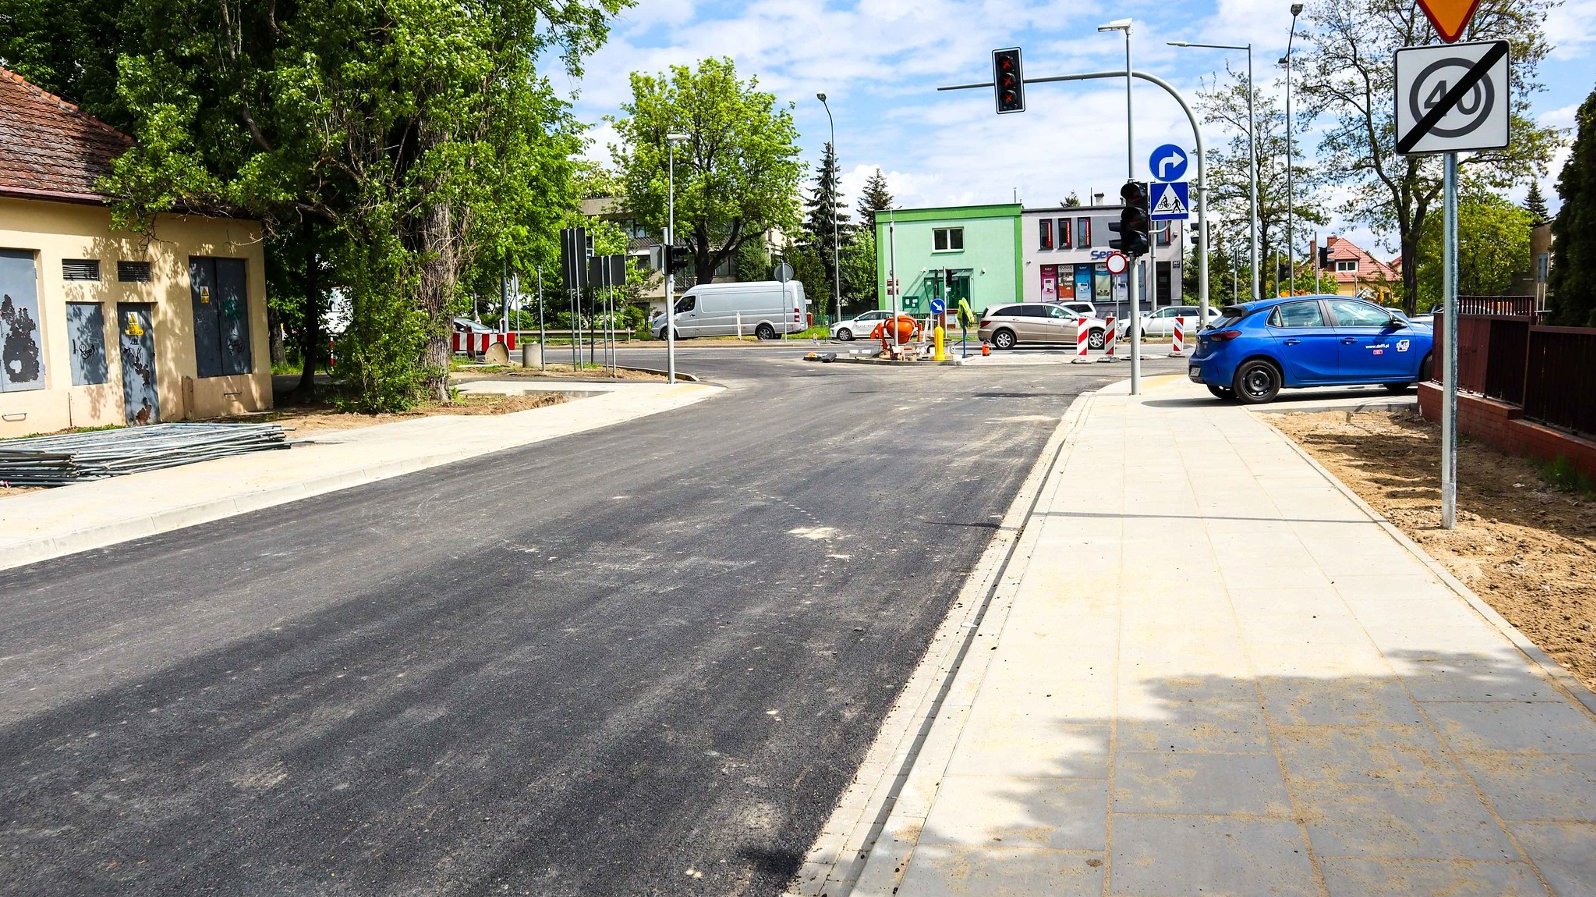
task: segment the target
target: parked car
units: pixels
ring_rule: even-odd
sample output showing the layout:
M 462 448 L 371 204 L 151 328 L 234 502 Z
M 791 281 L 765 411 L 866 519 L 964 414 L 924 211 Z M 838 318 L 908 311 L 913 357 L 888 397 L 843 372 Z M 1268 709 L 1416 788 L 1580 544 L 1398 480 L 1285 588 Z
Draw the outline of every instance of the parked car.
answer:
M 1088 301 L 1072 300 L 1051 300 L 1052 302 L 1068 310 L 1073 314 L 1095 318 L 1099 316 L 1094 304 Z
M 998 304 L 985 310 L 980 318 L 979 339 L 999 349 L 1008 349 L 1022 343 L 1046 343 L 1075 345 L 1077 338 L 1077 314 L 1056 303 L 1033 303 Z M 1088 320 L 1088 345 L 1097 350 L 1103 347 L 1108 324 L 1104 321 L 1093 317 Z
M 1202 328 L 1198 324 L 1201 309 L 1197 306 L 1168 306 L 1143 315 L 1141 321 L 1141 331 L 1144 336 L 1152 336 L 1167 337 L 1172 336 L 1176 318 L 1184 318 L 1184 331 L 1188 340 L 1193 339 L 1196 332 Z M 1210 324 L 1220 317 L 1220 310 L 1210 305 L 1208 319 Z M 1129 320 L 1119 322 L 1118 328 L 1122 338 L 1128 334 Z
M 807 303 L 801 281 L 761 281 L 694 285 L 676 300 L 673 318 L 676 337 L 729 336 L 751 333 L 761 340 L 773 339 L 782 334 L 799 332 L 807 328 Z M 664 314 L 656 313 L 649 321 L 650 330 L 661 340 L 666 336 Z
M 1382 385 L 1392 392 L 1402 392 L 1414 383 L 1431 377 L 1433 331 L 1414 324 L 1384 308 L 1359 299 L 1331 296 L 1277 298 L 1225 307 L 1212 326 L 1198 333 L 1196 354 L 1189 360 L 1188 378 L 1205 385 L 1213 395 L 1250 404 L 1271 402 L 1282 388 L 1353 385 Z
M 873 310 L 832 324 L 830 328 L 830 337 L 844 341 L 849 341 L 859 338 L 868 338 L 874 328 L 892 316 L 891 310 Z

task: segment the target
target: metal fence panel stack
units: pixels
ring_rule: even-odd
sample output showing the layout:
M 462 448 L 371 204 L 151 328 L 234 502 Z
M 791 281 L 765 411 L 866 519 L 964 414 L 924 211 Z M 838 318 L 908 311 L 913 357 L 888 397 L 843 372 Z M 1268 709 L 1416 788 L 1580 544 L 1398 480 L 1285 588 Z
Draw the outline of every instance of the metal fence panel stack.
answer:
M 284 429 L 276 424 L 167 423 L 82 433 L 0 440 L 0 483 L 15 486 L 54 486 L 182 465 L 249 452 L 289 448 Z

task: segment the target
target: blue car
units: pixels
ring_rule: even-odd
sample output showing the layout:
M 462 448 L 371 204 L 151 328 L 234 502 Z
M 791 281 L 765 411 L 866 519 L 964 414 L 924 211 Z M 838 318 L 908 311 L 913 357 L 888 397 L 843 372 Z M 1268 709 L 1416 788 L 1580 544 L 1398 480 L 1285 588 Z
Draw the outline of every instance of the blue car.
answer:
M 1405 391 L 1413 383 L 1431 378 L 1433 330 L 1390 310 L 1360 299 L 1319 295 L 1276 298 L 1226 307 L 1218 320 L 1198 334 L 1196 352 L 1189 361 L 1188 375 L 1193 382 L 1204 383 L 1214 396 L 1250 404 L 1271 402 L 1281 389 L 1316 386 L 1382 385 L 1393 392 Z

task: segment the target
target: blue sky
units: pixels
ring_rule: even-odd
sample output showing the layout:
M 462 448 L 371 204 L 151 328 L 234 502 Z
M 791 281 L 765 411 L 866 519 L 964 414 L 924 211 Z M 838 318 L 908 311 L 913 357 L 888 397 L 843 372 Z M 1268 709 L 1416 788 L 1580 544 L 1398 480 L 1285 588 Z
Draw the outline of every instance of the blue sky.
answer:
M 1244 67 L 1245 54 L 1167 47 L 1166 40 L 1252 44 L 1259 83 L 1283 94 L 1283 77 L 1273 61 L 1283 54 L 1290 25 L 1289 0 L 1220 0 L 1098 3 L 1079 0 L 867 0 L 822 3 L 815 0 L 641 0 L 617 20 L 608 44 L 588 62 L 581 80 L 554 75 L 555 86 L 575 96 L 578 117 L 595 124 L 589 156 L 606 161 L 614 132 L 600 121 L 629 97 L 628 74 L 634 70 L 658 71 L 709 56 L 730 55 L 742 77 L 754 76 L 781 100 L 792 101 L 805 159 L 814 166 L 828 135 L 827 116 L 814 94 L 825 91 L 836 119 L 836 140 L 850 206 L 866 176 L 879 166 L 902 207 L 1010 201 L 1016 193 L 1027 206 L 1055 205 L 1073 191 L 1086 201 L 1092 191 L 1114 196 L 1125 177 L 1124 86 L 1120 80 L 1029 87 L 1026 113 L 995 116 L 991 90 L 938 94 L 936 86 L 989 80 L 992 48 L 1022 46 L 1027 76 L 1123 68 L 1123 38 L 1117 33 L 1098 33 L 1095 26 L 1125 15 L 1135 19 L 1134 66 L 1170 81 L 1192 101 L 1197 89 L 1230 61 Z M 1542 123 L 1567 128 L 1596 79 L 1596 0 L 1567 0 L 1547 22 L 1555 49 L 1539 73 L 1547 89 L 1535 97 L 1535 114 Z M 1138 84 L 1135 99 L 1136 165 L 1159 143 L 1191 144 L 1191 130 L 1174 102 L 1151 85 Z M 1389 249 L 1395 238 L 1333 224 L 1325 231 Z M 1554 209 L 1560 157 L 1542 186 Z M 1204 136 L 1214 146 L 1230 136 L 1209 129 Z

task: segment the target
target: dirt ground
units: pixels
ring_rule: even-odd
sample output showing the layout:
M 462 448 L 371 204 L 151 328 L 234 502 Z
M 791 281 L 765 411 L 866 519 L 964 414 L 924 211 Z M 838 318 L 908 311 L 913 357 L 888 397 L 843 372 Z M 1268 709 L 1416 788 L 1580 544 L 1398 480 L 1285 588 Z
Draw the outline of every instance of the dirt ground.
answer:
M 1596 690 L 1596 500 L 1560 491 L 1545 482 L 1535 462 L 1502 454 L 1482 444 L 1464 441 L 1458 452 L 1458 526 L 1451 532 L 1439 528 L 1439 427 L 1410 412 L 1323 412 L 1267 415 L 1267 419 L 1295 441 L 1533 641 L 1587 685 Z
M 290 432 L 290 438 L 301 437 L 318 433 L 338 431 L 421 417 L 445 415 L 496 415 L 516 412 L 563 403 L 568 399 L 562 393 L 548 392 L 526 395 L 463 394 L 451 403 L 425 403 L 410 411 L 397 413 L 367 414 L 348 412 L 323 404 L 304 406 L 280 405 L 270 412 L 235 419 L 255 423 L 278 423 Z
M 607 368 L 591 367 L 574 368 L 568 363 L 561 364 L 549 363 L 545 372 L 535 368 L 523 368 L 514 365 L 472 366 L 463 367 L 454 373 L 452 379 L 456 382 L 485 379 L 532 378 L 598 380 L 613 380 L 647 382 L 654 381 L 663 382 L 667 379 L 666 375 L 648 371 L 618 369 L 615 377 L 611 377 Z

